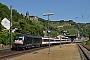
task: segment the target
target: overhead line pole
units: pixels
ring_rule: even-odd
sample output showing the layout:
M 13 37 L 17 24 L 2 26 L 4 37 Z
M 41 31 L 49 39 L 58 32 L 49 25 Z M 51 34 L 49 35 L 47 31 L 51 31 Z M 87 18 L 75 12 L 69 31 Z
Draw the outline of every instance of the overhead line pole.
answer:
M 10 15 L 10 35 L 11 47 L 12 45 L 12 5 L 10 5 L 10 10 L 11 14 Z

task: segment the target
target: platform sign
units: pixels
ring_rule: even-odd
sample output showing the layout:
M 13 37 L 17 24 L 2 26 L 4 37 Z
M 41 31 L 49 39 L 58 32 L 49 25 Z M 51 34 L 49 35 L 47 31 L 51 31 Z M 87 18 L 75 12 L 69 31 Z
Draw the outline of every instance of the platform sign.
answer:
M 1 22 L 1 23 L 8 31 L 10 28 L 10 21 L 6 18 L 4 18 Z
M 46 32 L 49 34 L 51 34 L 51 31 L 49 30 Z

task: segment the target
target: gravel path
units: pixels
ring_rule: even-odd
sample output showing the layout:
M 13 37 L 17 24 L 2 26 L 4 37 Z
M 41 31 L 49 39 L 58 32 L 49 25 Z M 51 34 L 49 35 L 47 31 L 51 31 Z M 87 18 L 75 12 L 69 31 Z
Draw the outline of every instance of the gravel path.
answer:
M 76 44 L 64 44 L 66 45 L 62 45 L 61 49 L 59 45 L 54 47 L 52 47 L 51 46 L 50 51 L 52 53 L 48 54 L 48 48 L 46 49 L 41 50 L 33 52 L 34 53 L 30 53 L 16 57 L 9 59 L 7 60 L 81 60 L 80 57 L 80 55 Z

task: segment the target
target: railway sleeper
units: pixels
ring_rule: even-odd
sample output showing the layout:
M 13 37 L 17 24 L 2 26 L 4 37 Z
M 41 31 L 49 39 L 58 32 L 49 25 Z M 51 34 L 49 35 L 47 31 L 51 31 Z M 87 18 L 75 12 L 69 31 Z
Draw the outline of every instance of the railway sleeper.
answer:
M 89 51 L 85 48 L 79 44 L 79 47 L 83 53 L 87 60 L 90 60 L 90 51 Z

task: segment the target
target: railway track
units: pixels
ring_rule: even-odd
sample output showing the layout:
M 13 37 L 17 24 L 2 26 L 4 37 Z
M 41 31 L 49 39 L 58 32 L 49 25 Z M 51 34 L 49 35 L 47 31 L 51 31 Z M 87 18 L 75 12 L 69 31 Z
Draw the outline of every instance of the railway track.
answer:
M 78 48 L 80 53 L 81 59 L 82 60 L 90 60 L 90 46 L 85 45 L 81 44 L 78 44 Z
M 24 54 L 33 52 L 36 53 L 35 51 L 43 49 L 48 48 L 48 46 L 44 46 L 46 47 L 34 48 L 30 49 L 21 51 L 13 51 L 9 49 L 10 50 L 4 50 L 0 51 L 0 60 L 8 60 L 6 59 L 10 58 L 22 55 Z M 50 47 L 56 46 L 54 45 Z
M 10 51 L 10 48 L 5 48 L 7 49 L 0 49 L 0 54 L 3 52 Z

